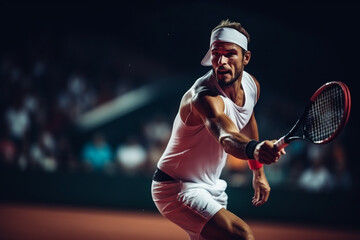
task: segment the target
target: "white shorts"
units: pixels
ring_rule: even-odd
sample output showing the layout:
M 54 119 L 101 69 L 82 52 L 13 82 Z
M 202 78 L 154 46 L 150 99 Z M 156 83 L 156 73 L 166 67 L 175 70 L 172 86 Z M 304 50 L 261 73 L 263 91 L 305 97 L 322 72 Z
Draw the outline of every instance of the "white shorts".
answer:
M 195 240 L 201 239 L 200 236 L 202 230 L 205 225 L 220 209 L 225 208 L 226 210 L 228 196 L 225 192 L 227 185 L 224 180 L 218 180 L 217 185 L 211 185 L 199 183 L 194 183 L 174 181 L 161 182 L 153 181 L 152 184 L 152 198 L 160 213 L 164 216 L 185 230 L 189 235 L 191 240 Z

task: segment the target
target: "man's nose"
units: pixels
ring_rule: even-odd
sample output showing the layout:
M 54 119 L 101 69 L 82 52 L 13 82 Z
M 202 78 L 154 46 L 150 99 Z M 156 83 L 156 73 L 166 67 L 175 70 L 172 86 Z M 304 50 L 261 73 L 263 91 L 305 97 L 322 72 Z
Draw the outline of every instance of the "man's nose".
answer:
M 226 63 L 227 62 L 227 58 L 225 56 L 221 55 L 219 58 L 218 63 L 219 64 L 221 65 Z

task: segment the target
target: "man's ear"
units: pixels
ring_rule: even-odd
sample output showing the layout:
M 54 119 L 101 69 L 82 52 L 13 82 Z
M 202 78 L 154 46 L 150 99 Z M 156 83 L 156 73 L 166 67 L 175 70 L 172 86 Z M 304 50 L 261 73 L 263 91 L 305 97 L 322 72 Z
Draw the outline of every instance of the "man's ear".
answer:
M 250 62 L 251 56 L 251 52 L 250 51 L 246 51 L 243 58 L 243 64 L 246 65 Z

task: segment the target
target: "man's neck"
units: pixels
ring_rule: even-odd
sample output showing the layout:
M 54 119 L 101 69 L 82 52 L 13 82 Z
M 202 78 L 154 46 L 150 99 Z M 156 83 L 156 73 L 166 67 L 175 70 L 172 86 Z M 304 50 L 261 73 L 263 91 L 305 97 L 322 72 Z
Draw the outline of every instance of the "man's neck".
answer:
M 244 102 L 244 93 L 243 88 L 241 83 L 242 77 L 242 73 L 241 75 L 233 84 L 226 86 L 221 86 L 222 89 L 228 98 L 232 100 L 235 104 L 239 106 L 243 106 Z

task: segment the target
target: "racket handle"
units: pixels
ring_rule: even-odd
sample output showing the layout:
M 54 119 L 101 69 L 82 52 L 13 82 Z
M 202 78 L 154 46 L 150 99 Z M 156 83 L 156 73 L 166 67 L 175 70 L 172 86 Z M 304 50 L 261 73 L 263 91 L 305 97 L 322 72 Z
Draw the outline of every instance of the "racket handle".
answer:
M 280 150 L 281 150 L 288 146 L 288 143 L 285 142 L 285 136 L 282 137 L 275 142 L 274 145 Z

